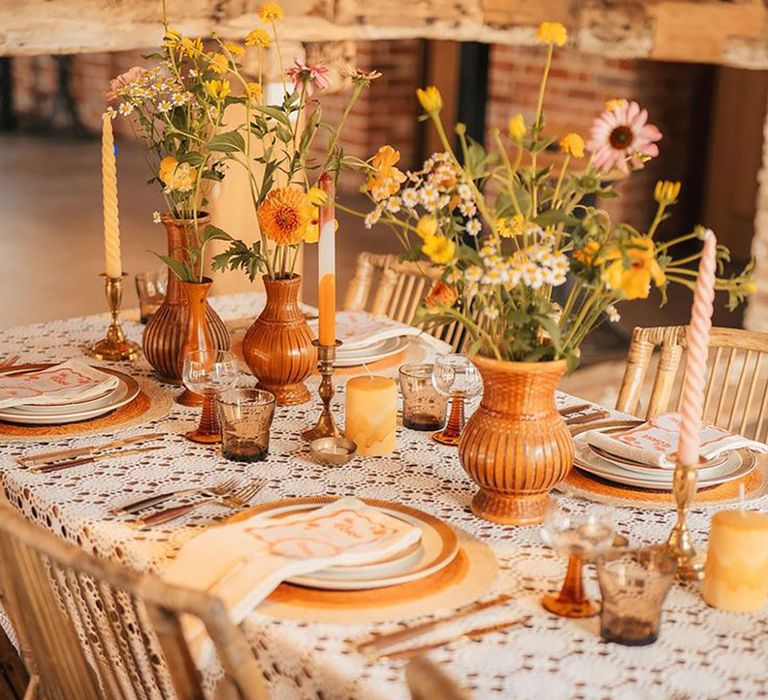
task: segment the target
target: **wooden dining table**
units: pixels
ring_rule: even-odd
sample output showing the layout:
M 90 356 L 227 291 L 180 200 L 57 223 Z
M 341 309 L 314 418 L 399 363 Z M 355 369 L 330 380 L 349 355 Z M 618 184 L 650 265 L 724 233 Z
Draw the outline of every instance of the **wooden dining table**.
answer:
M 463 640 L 430 652 L 430 657 L 458 682 L 482 699 L 565 698 L 710 698 L 768 696 L 768 614 L 731 614 L 705 606 L 696 584 L 675 583 L 665 603 L 660 637 L 654 645 L 638 648 L 607 643 L 600 638 L 597 618 L 574 620 L 554 616 L 540 607 L 540 597 L 559 588 L 565 569 L 565 558 L 542 543 L 538 526 L 501 526 L 477 518 L 468 507 L 475 488 L 460 466 L 456 449 L 438 445 L 425 433 L 398 427 L 398 447 L 390 456 L 357 458 L 346 465 L 332 467 L 314 462 L 300 433 L 316 420 L 320 405 L 314 401 L 300 406 L 277 408 L 269 454 L 265 462 L 245 464 L 224 460 L 219 448 L 189 443 L 182 435 L 196 425 L 199 411 L 174 404 L 168 415 L 129 429 L 85 437 L 63 435 L 54 440 L 21 442 L 0 440 L 0 481 L 5 498 L 30 520 L 89 551 L 143 571 L 162 572 L 185 542 L 229 513 L 214 505 L 202 507 L 181 519 L 156 528 L 139 530 L 109 511 L 118 504 L 174 488 L 207 484 L 229 477 L 258 477 L 270 480 L 253 503 L 312 496 L 353 496 L 398 502 L 426 512 L 490 545 L 500 570 L 488 595 L 510 593 L 510 601 L 485 614 L 492 623 L 527 615 L 527 622 L 472 640 Z M 396 700 L 409 697 L 403 674 L 404 661 L 370 660 L 353 649 L 351 644 L 374 633 L 395 630 L 404 620 L 363 623 L 310 622 L 268 616 L 257 607 L 241 625 L 258 656 L 273 698 Z M 19 353 L 23 362 L 56 362 L 82 355 L 83 346 L 103 335 L 107 317 L 101 315 L 0 330 L 0 355 Z M 47 474 L 31 473 L 17 463 L 17 458 L 31 451 L 85 445 L 144 432 L 165 432 L 162 449 L 126 459 L 114 459 Z M 617 530 L 637 546 L 664 541 L 676 518 L 670 497 L 669 508 L 616 507 Z M 224 320 L 248 319 L 263 305 L 263 297 L 257 293 L 214 298 L 212 302 Z M 713 508 L 699 504 L 691 511 L 690 524 L 695 540 L 704 547 Z M 426 359 L 445 348 L 429 339 L 414 341 L 406 359 Z M 117 363 L 114 368 L 153 381 L 151 369 L 142 357 L 134 363 Z M 578 513 L 595 507 L 591 501 L 560 493 L 555 498 Z M 140 341 L 142 329 L 134 312 L 125 313 L 124 327 L 129 338 Z M 337 376 L 336 415 L 342 416 L 346 375 Z M 587 568 L 587 591 L 598 598 L 593 569 Z M 560 393 L 557 401 L 561 407 L 584 401 Z M 767 511 L 768 497 L 763 497 L 751 506 Z M 408 618 L 415 623 L 450 610 Z M 0 614 L 0 622 L 12 638 L 8 619 Z M 166 385 L 161 390 L 175 395 L 180 389 Z M 396 365 L 380 370 L 394 376 Z M 314 393 L 318 379 L 308 380 Z

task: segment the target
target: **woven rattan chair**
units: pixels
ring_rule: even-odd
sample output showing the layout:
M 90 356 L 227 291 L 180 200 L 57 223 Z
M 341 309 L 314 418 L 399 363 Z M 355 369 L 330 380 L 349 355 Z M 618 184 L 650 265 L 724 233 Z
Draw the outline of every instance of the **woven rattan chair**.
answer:
M 261 700 L 267 697 L 258 663 L 240 630 L 231 622 L 219 600 L 198 592 L 170 586 L 153 576 L 137 573 L 113 562 L 101 560 L 26 521 L 7 504 L 0 504 L 0 600 L 15 628 L 31 679 L 25 698 L 41 697 L 50 700 L 79 700 L 173 698 L 188 700 L 203 698 L 202 681 L 181 630 L 180 617 L 183 612 L 199 619 L 205 626 L 216 649 L 225 674 L 217 686 L 216 699 Z
M 703 411 L 705 421 L 762 441 L 766 441 L 766 409 L 768 405 L 768 363 L 764 359 L 768 351 L 768 334 L 737 329 L 713 328 L 710 335 L 708 368 L 709 374 Z M 684 375 L 684 357 L 687 346 L 688 326 L 667 326 L 669 327 L 636 328 L 633 335 L 616 409 L 638 415 L 640 404 L 648 406 L 643 417 L 650 418 L 664 412 L 679 409 Z M 655 373 L 649 383 L 649 369 L 655 365 Z
M 440 277 L 442 271 L 425 263 L 403 262 L 395 255 L 363 252 L 358 256 L 354 275 L 346 291 L 343 306 L 344 310 L 366 310 L 375 315 L 382 315 L 407 324 L 412 324 L 417 309 L 432 286 Z M 425 332 L 448 343 L 457 351 L 461 346 L 464 329 L 456 322 L 434 328 L 425 326 Z

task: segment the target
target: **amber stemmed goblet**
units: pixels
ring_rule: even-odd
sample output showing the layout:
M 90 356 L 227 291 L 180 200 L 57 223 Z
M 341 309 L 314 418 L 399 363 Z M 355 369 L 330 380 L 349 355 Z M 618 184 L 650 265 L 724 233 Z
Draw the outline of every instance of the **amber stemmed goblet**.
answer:
M 614 535 L 613 515 L 610 508 L 592 506 L 589 512 L 582 514 L 576 514 L 552 504 L 546 512 L 541 531 L 541 536 L 545 543 L 562 552 L 569 555 L 567 573 L 561 589 L 557 594 L 544 596 L 541 603 L 545 609 L 557 615 L 572 618 L 581 618 L 595 616 L 600 610 L 586 595 L 583 588 L 583 562 L 605 553 L 613 545 Z
M 239 376 L 238 360 L 232 352 L 215 350 L 199 350 L 188 353 L 184 358 L 183 373 L 183 382 L 188 389 L 203 396 L 202 414 L 198 427 L 184 436 L 191 441 L 210 444 L 221 442 L 221 428 L 215 409 L 215 398 L 218 393 L 235 386 Z
M 483 387 L 482 379 L 478 370 L 468 357 L 462 354 L 443 354 L 436 357 L 432 372 L 432 382 L 436 391 L 443 396 L 451 398 L 451 409 L 446 427 L 442 430 L 433 434 L 432 439 L 441 444 L 452 446 L 458 446 L 464 422 L 465 403 L 477 397 L 482 393 Z

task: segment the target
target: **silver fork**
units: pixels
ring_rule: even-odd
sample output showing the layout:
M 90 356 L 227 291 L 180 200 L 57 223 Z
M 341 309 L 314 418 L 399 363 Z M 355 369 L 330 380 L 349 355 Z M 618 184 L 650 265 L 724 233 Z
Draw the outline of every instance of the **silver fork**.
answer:
M 137 520 L 136 525 L 147 527 L 163 524 L 182 516 L 204 505 L 211 504 L 217 504 L 232 509 L 242 508 L 269 482 L 265 480 L 255 479 L 226 494 L 210 496 L 193 503 L 166 509 Z
M 110 512 L 114 515 L 134 514 L 174 498 L 184 495 L 194 494 L 204 496 L 224 496 L 230 493 L 235 487 L 237 483 L 237 479 L 234 476 L 221 482 L 213 486 L 206 486 L 190 487 L 160 494 L 142 499 L 137 501 L 113 508 Z

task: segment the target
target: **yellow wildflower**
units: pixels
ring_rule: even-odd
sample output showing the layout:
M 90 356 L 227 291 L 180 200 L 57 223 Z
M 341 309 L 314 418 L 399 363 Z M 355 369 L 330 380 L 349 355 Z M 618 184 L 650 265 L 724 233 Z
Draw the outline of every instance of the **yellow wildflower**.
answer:
M 752 280 L 745 282 L 742 288 L 743 292 L 747 295 L 751 295 L 757 292 L 757 284 Z
M 258 11 L 259 18 L 264 22 L 271 22 L 283 19 L 284 17 L 284 10 L 279 4 L 272 2 L 268 2 L 261 6 Z
M 582 137 L 578 133 L 572 132 L 567 134 L 561 139 L 559 143 L 561 150 L 564 154 L 570 155 L 576 158 L 580 158 L 584 157 L 585 151 L 585 143 Z
M 416 227 L 416 232 L 419 237 L 425 241 L 437 233 L 438 225 L 436 217 L 432 215 L 424 215 L 419 220 Z
M 309 198 L 311 202 L 314 206 L 323 206 L 327 203 L 328 199 L 328 194 L 323 190 L 317 187 L 311 187 L 307 193 Z
M 245 41 L 245 45 L 250 47 L 255 46 L 261 48 L 268 48 L 270 45 L 270 37 L 267 31 L 261 28 L 255 28 L 246 35 Z
M 246 85 L 246 91 L 248 96 L 254 99 L 258 99 L 262 96 L 263 92 L 262 87 L 259 83 L 255 82 L 247 82 Z
M 424 110 L 430 114 L 439 112 L 443 106 L 443 102 L 441 94 L 439 90 L 436 86 L 432 85 L 424 89 L 418 88 L 417 91 L 417 95 L 419 102 Z
M 225 42 L 224 46 L 230 54 L 237 57 L 241 57 L 245 55 L 245 49 L 240 45 L 236 43 L 232 42 Z
M 182 41 L 182 35 L 177 30 L 169 28 L 166 32 L 163 38 L 163 44 L 169 46 L 174 46 L 179 45 Z
M 222 100 L 230 94 L 231 88 L 229 81 L 225 80 L 210 80 L 204 82 L 204 86 L 207 93 L 213 98 L 217 100 Z
M 598 266 L 602 264 L 603 260 L 600 256 L 596 256 L 601 246 L 597 241 L 591 240 L 586 242 L 583 248 L 573 251 L 573 259 L 588 266 Z
M 215 53 L 210 57 L 209 66 L 214 72 L 219 73 L 225 73 L 229 66 L 229 61 L 227 57 L 223 54 L 219 53 Z
M 400 159 L 400 152 L 388 145 L 384 145 L 378 149 L 377 153 L 372 157 L 371 162 L 372 171 L 369 173 L 366 188 L 371 194 L 375 201 L 380 201 L 394 194 L 398 191 L 400 184 L 406 180 L 406 175 L 394 166 Z
M 159 177 L 163 182 L 167 184 L 171 177 L 177 165 L 177 159 L 170 155 L 163 158 L 159 167 Z
M 203 47 L 202 40 L 200 37 L 193 39 L 184 36 L 181 40 L 181 51 L 187 56 L 194 59 L 200 57 L 203 52 Z
M 166 186 L 166 189 L 184 192 L 191 191 L 194 187 L 197 175 L 197 170 L 188 163 L 183 163 L 179 164 L 175 157 L 169 155 L 164 158 L 160 164 L 158 176 Z
M 442 235 L 434 235 L 425 240 L 424 244 L 420 249 L 430 260 L 433 264 L 444 265 L 451 261 L 454 258 L 456 245 L 453 241 Z
M 539 25 L 536 36 L 537 40 L 543 43 L 550 44 L 554 44 L 558 46 L 563 46 L 567 40 L 567 29 L 562 23 L 556 22 L 549 22 L 545 21 Z
M 503 217 L 496 220 L 496 229 L 499 235 L 504 238 L 510 238 L 522 234 L 525 222 L 524 216 L 520 214 L 516 214 L 511 217 Z
M 681 182 L 677 181 L 669 181 L 659 180 L 656 184 L 654 194 L 654 198 L 659 204 L 666 205 L 672 204 L 676 201 L 681 189 Z
M 629 264 L 626 268 L 620 248 L 615 247 L 606 254 L 605 259 L 610 262 L 603 273 L 602 278 L 607 287 L 611 290 L 619 292 L 625 300 L 644 299 L 649 296 L 651 280 L 659 287 L 666 283 L 665 274 L 656 260 L 655 255 L 655 247 L 653 241 L 647 238 L 639 236 L 632 236 L 624 253 L 628 260 Z
M 523 115 L 518 113 L 510 118 L 508 125 L 508 133 L 511 138 L 516 141 L 520 142 L 527 133 L 527 129 Z
M 623 99 L 616 98 L 612 98 L 605 102 L 605 109 L 608 111 L 613 111 L 622 107 L 624 103 Z

